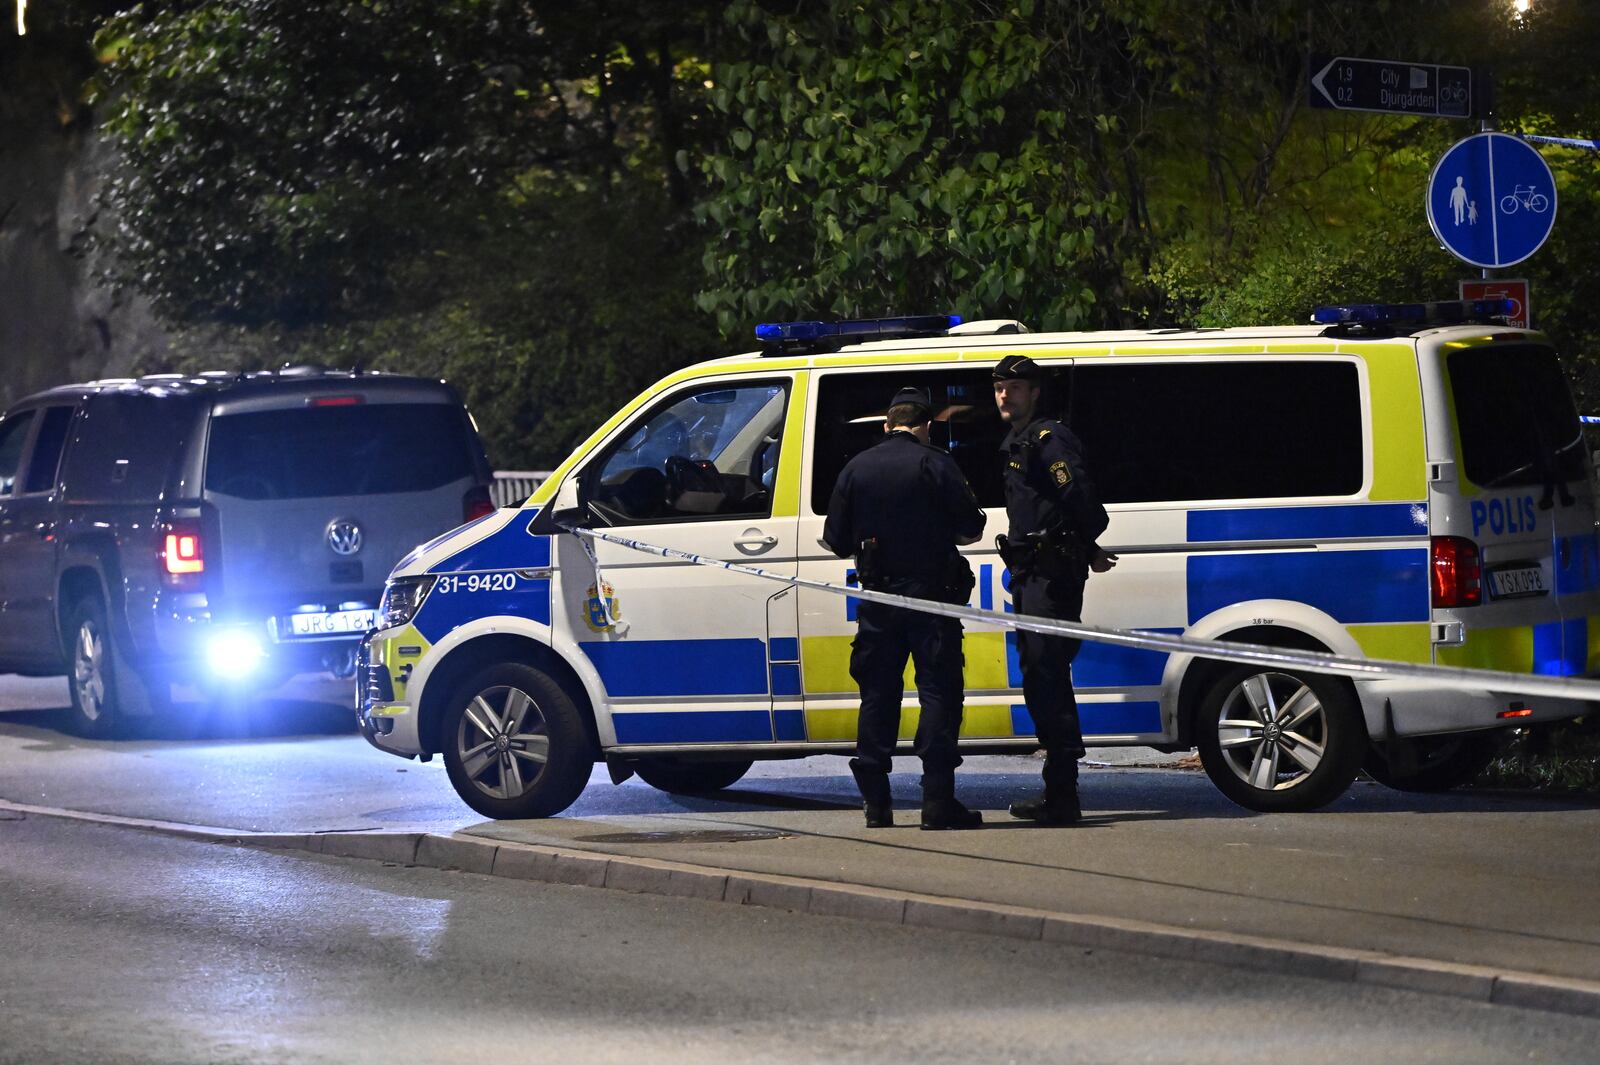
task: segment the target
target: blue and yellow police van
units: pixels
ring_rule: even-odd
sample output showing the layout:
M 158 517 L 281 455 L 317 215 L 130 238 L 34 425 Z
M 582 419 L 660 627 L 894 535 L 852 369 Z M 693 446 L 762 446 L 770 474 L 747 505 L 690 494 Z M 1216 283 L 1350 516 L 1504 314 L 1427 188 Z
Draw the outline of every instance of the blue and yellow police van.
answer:
M 576 449 L 531 498 L 418 547 L 394 570 L 361 656 L 359 719 L 369 742 L 403 758 L 443 756 L 452 784 L 471 808 L 494 819 L 554 816 L 578 798 L 597 762 L 670 791 L 707 792 L 733 785 L 755 760 L 851 750 L 858 704 L 847 666 L 855 622 L 850 598 L 573 534 L 573 526 L 790 577 L 846 586 L 853 568 L 818 542 L 834 480 L 850 456 L 880 437 L 887 400 L 903 385 L 926 388 L 935 403 L 934 441 L 954 454 L 990 518 L 986 536 L 967 551 L 978 581 L 970 605 L 1004 616 L 1008 576 L 991 544 L 1005 526 L 999 443 L 1006 430 L 993 402 L 990 368 L 1005 354 L 1027 354 L 1051 371 L 1044 402 L 1078 434 L 1111 523 L 1100 544 L 1122 560 L 1087 586 L 1085 623 L 1383 660 L 1563 676 L 1592 675 L 1600 661 L 1600 558 L 1583 432 L 1555 350 L 1542 333 L 1499 325 L 1482 304 L 1325 307 L 1310 326 L 1031 334 L 1020 323 L 943 317 L 797 324 L 761 330 L 763 349 L 676 370 L 629 402 Z M 1485 690 L 1462 693 L 1396 674 L 1359 679 L 1086 642 L 1073 668 L 1087 743 L 1197 750 L 1210 779 L 1233 801 L 1261 811 L 1314 809 L 1341 795 L 1362 768 L 1393 787 L 1430 791 L 1464 782 L 1486 763 L 1505 728 L 1580 716 L 1586 703 Z M 963 751 L 1026 752 L 1036 745 L 1021 691 L 1014 635 L 1001 625 L 966 624 Z M 909 694 L 900 733 L 909 742 L 918 712 Z

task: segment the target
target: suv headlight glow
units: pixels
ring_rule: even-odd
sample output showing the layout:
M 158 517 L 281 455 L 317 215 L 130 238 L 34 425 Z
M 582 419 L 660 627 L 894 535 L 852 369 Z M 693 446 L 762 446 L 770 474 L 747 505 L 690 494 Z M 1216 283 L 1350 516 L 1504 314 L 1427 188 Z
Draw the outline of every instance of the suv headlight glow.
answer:
M 378 608 L 378 627 L 391 628 L 406 624 L 414 617 L 437 579 L 434 575 L 391 579 L 387 582 Z

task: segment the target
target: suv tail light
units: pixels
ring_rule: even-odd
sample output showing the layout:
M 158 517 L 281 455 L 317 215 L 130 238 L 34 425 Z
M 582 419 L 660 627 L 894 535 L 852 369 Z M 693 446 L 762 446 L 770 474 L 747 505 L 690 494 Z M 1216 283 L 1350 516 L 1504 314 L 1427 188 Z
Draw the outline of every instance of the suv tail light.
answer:
M 162 553 L 163 569 L 168 583 L 179 584 L 190 582 L 205 570 L 204 548 L 201 534 L 197 524 L 185 522 L 175 522 L 167 526 Z
M 469 522 L 493 513 L 497 509 L 487 487 L 480 486 L 469 490 L 463 497 L 463 510 L 464 520 Z
M 1439 536 L 1432 538 L 1431 573 L 1432 603 L 1434 607 L 1461 607 L 1479 605 L 1482 601 L 1482 566 L 1478 547 L 1472 540 L 1463 537 Z

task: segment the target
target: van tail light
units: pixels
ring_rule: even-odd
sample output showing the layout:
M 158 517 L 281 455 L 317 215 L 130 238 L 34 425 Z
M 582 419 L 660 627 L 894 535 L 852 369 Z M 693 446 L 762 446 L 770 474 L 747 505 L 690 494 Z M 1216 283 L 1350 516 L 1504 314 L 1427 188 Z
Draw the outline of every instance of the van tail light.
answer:
M 1432 605 L 1436 607 L 1462 607 L 1479 605 L 1482 601 L 1482 567 L 1478 546 L 1468 538 L 1453 536 L 1437 536 L 1432 538 L 1431 571 Z
M 487 487 L 479 486 L 469 490 L 463 497 L 463 512 L 464 520 L 469 522 L 493 513 L 497 509 Z
M 176 522 L 167 526 L 162 553 L 163 567 L 168 583 L 181 584 L 190 581 L 205 571 L 205 556 L 201 533 L 197 525 Z

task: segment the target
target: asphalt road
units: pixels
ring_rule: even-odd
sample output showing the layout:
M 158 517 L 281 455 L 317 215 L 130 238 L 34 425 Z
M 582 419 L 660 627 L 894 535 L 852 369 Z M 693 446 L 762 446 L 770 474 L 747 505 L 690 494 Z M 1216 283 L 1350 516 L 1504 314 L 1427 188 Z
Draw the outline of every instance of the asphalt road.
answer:
M 1005 803 L 1037 786 L 1037 764 L 1025 758 L 974 758 L 960 771 L 963 796 L 986 813 L 991 825 L 976 833 L 920 833 L 913 826 L 917 783 L 910 758 L 893 782 L 906 827 L 877 833 L 864 830 L 844 759 L 832 757 L 759 764 L 737 787 L 712 798 L 666 796 L 634 779 L 617 788 L 598 770 L 585 796 L 562 817 L 540 822 L 484 822 L 457 800 L 440 765 L 408 762 L 376 752 L 353 735 L 341 687 L 304 681 L 301 687 L 239 713 L 184 718 L 133 742 L 95 743 L 65 734 L 52 713 L 32 709 L 0 715 L 0 798 L 26 803 L 239 829 L 280 831 L 425 830 L 675 860 L 733 870 L 786 874 L 1097 916 L 1114 917 L 1600 980 L 1600 912 L 1594 905 L 1600 874 L 1600 805 L 1521 795 L 1406 795 L 1364 782 L 1322 813 L 1258 816 L 1230 804 L 1197 771 L 1097 767 L 1084 773 L 1087 824 L 1075 829 L 1036 830 L 1006 817 Z M 50 703 L 49 683 L 0 679 L 0 706 Z
M 126 1063 L 435 1062 L 965 1062 L 1340 1063 L 1359 1061 L 1422 1063 L 1588 1062 L 1600 1033 L 1600 1021 L 1473 1004 L 1446 998 L 1059 946 L 411 868 L 268 853 L 43 819 L 0 816 L 0 1063 L 22 1065 Z

